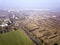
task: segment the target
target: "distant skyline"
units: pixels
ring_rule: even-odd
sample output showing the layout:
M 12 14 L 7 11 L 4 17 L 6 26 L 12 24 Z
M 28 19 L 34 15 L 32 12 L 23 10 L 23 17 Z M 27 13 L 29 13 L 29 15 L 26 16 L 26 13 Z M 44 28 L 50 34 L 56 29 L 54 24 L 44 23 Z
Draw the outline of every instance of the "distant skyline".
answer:
M 60 0 L 0 0 L 0 8 L 5 9 L 60 9 Z

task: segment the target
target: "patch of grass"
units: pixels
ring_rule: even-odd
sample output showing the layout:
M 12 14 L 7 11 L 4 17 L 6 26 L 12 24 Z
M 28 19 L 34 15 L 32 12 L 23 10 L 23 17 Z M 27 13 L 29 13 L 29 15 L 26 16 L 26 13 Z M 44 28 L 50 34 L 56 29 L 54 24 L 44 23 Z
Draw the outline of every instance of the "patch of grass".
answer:
M 4 34 L 0 34 L 0 45 L 33 45 L 33 43 L 31 41 L 24 32 L 20 29 L 20 30 L 9 32 Z

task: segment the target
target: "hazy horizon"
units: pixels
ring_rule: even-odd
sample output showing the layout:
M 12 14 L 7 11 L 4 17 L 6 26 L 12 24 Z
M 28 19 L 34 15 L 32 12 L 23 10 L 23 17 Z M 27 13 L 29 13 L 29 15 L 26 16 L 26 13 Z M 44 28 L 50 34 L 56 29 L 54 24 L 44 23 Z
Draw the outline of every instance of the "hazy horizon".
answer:
M 0 8 L 5 9 L 60 9 L 60 5 L 58 4 L 60 4 L 60 0 L 0 0 Z

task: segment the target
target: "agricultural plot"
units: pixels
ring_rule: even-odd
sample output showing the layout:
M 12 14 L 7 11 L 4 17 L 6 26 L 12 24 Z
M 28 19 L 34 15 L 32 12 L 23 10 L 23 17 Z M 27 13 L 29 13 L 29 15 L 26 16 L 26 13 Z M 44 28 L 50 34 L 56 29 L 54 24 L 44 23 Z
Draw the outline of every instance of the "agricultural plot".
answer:
M 0 34 L 0 45 L 33 45 L 33 43 L 32 42 L 24 32 L 24 30 L 23 32 L 20 28 L 20 30 L 8 32 L 9 33 Z

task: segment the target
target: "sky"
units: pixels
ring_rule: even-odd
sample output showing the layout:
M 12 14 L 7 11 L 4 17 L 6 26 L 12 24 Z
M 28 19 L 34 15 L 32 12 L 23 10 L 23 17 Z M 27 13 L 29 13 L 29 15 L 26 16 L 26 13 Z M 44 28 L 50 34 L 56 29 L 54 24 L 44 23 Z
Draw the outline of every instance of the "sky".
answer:
M 60 9 L 60 0 L 0 0 L 0 8 L 11 9 L 9 8 L 16 9 Z

